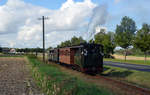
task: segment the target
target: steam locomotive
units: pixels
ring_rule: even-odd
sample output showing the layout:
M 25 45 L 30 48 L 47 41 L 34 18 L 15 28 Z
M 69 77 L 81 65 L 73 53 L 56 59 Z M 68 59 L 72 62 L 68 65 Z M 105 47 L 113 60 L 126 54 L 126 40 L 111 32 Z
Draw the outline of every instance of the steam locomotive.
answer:
M 50 50 L 48 56 L 49 61 L 53 61 L 57 63 L 71 67 L 73 69 L 86 73 L 94 74 L 99 73 L 103 71 L 103 46 L 99 44 L 93 44 L 95 43 L 90 44 L 88 43 L 84 43 L 86 44 L 82 44 L 74 46 L 69 47 L 57 48 Z

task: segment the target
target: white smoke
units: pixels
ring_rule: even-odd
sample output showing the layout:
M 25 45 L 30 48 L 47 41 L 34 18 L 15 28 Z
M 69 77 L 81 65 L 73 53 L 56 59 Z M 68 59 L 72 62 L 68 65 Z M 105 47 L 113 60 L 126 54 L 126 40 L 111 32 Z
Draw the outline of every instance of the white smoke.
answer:
M 107 6 L 105 5 L 100 5 L 102 6 L 98 6 L 93 9 L 93 16 L 92 14 L 91 21 L 90 20 L 88 30 L 87 41 L 88 41 L 94 38 L 94 35 L 96 31 L 95 30 L 97 26 L 101 26 L 101 25 L 105 24 L 108 14 L 107 10 Z

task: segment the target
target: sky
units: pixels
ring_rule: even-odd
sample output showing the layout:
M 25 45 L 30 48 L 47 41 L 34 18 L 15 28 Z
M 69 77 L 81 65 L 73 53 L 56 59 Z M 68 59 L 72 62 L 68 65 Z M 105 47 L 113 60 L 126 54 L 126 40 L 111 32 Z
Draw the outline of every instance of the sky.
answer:
M 46 45 L 46 47 L 52 46 L 53 47 L 57 46 L 59 44 L 63 41 L 71 39 L 73 36 L 77 36 L 77 37 L 81 36 L 85 39 L 87 40 L 90 38 L 90 34 L 94 31 L 97 26 L 102 27 L 104 27 L 109 31 L 115 32 L 116 26 L 118 24 L 120 24 L 121 18 L 124 16 L 128 16 L 133 19 L 136 23 L 137 27 L 137 29 L 140 29 L 143 23 L 147 23 L 150 24 L 150 10 L 149 3 L 150 5 L 150 0 L 0 0 L 0 46 L 4 47 L 21 48 L 31 48 L 42 47 L 42 21 L 37 19 L 42 17 L 43 16 L 49 17 L 49 19 L 45 21 Z

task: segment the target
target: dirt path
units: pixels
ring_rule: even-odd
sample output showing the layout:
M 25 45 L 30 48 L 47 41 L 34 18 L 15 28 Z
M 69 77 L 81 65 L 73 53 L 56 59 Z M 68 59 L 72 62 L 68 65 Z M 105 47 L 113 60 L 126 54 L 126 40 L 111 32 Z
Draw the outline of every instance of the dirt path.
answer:
M 40 89 L 36 86 L 32 79 L 29 71 L 26 66 L 24 58 L 18 58 L 20 57 L 16 58 L 18 57 L 10 58 L 0 57 L 0 95 L 44 95 L 40 93 Z

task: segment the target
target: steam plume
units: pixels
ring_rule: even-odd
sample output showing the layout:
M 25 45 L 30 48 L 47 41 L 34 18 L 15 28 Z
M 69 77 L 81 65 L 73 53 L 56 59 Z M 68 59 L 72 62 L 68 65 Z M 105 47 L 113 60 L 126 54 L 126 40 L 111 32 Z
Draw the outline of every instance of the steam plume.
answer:
M 98 6 L 93 9 L 93 14 L 91 18 L 91 22 L 90 20 L 88 30 L 87 41 L 88 41 L 94 38 L 95 30 L 96 27 L 101 25 L 105 24 L 108 14 L 107 10 L 107 6 L 105 5 L 100 5 L 102 6 Z

